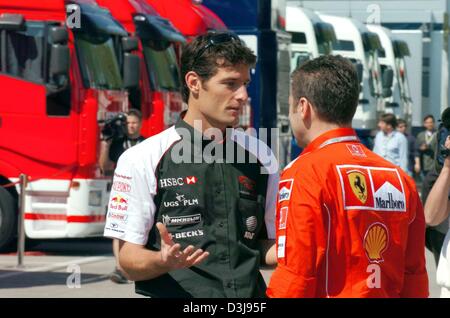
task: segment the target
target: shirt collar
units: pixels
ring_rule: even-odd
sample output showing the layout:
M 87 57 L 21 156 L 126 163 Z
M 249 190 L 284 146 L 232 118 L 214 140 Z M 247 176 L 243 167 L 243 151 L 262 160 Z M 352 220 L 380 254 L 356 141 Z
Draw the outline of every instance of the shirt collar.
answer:
M 188 123 L 181 117 L 180 117 L 176 123 L 174 128 L 178 131 L 180 128 L 186 130 L 188 133 L 188 135 L 181 133 L 180 136 L 184 137 L 188 137 L 190 142 L 191 142 L 196 145 L 196 139 L 199 146 L 201 143 L 202 147 L 204 147 L 215 140 L 212 139 L 207 137 L 200 131 L 196 129 Z M 225 137 L 225 141 L 230 141 L 231 134 L 227 134 Z M 220 141 L 219 144 L 223 143 L 223 141 Z
M 342 142 L 356 142 L 354 141 L 360 142 L 353 128 L 339 128 L 337 129 L 330 130 L 324 133 L 317 137 L 306 147 L 304 151 L 305 153 L 315 151 L 313 150 L 319 149 L 333 143 Z

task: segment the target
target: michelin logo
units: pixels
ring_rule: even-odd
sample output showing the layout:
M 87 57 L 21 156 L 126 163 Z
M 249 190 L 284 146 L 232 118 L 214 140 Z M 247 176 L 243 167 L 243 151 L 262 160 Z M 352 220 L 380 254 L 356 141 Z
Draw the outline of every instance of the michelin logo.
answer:
M 164 225 L 169 226 L 176 226 L 192 224 L 196 224 L 201 222 L 201 216 L 200 214 L 196 214 L 194 215 L 183 216 L 175 217 L 171 217 L 168 215 L 162 215 L 162 221 Z

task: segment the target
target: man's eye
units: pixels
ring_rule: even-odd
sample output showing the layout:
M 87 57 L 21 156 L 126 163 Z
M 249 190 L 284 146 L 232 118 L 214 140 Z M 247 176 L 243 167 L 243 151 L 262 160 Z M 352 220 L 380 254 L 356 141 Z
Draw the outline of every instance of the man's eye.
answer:
M 234 82 L 225 82 L 225 85 L 232 88 L 233 87 L 237 84 Z

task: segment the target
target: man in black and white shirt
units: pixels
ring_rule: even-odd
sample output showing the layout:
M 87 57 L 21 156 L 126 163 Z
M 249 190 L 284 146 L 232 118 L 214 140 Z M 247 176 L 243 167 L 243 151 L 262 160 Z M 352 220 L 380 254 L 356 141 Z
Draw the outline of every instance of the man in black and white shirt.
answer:
M 111 194 L 104 236 L 120 239 L 120 263 L 130 279 L 136 281 L 136 292 L 152 297 L 265 297 L 266 286 L 258 268 L 261 263 L 276 264 L 274 243 L 276 198 L 278 183 L 278 163 L 270 149 L 261 141 L 234 128 L 239 122 L 239 115 L 248 98 L 247 88 L 250 78 L 250 69 L 255 63 L 256 57 L 234 33 L 211 33 L 196 38 L 184 48 L 181 60 L 183 84 L 183 97 L 189 108 L 183 118 L 174 126 L 128 150 L 120 158 L 114 176 L 115 189 Z
M 113 136 L 110 139 L 102 141 L 99 161 L 100 168 L 104 175 L 108 176 L 112 176 L 115 167 L 119 158 L 123 153 L 126 150 L 142 142 L 145 138 L 140 133 L 142 125 L 142 115 L 140 111 L 136 109 L 132 109 L 127 113 L 126 120 L 126 134 L 118 138 Z M 116 266 L 109 276 L 113 282 L 121 284 L 129 282 L 119 264 L 119 242 L 117 239 L 113 239 L 113 243 L 112 245 L 113 251 L 116 261 Z

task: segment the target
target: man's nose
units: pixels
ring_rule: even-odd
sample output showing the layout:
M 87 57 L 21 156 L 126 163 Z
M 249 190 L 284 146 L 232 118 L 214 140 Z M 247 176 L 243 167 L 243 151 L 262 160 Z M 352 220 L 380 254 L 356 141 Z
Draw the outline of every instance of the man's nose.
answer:
M 247 101 L 248 97 L 248 94 L 246 85 L 242 85 L 236 92 L 236 99 L 243 102 Z

